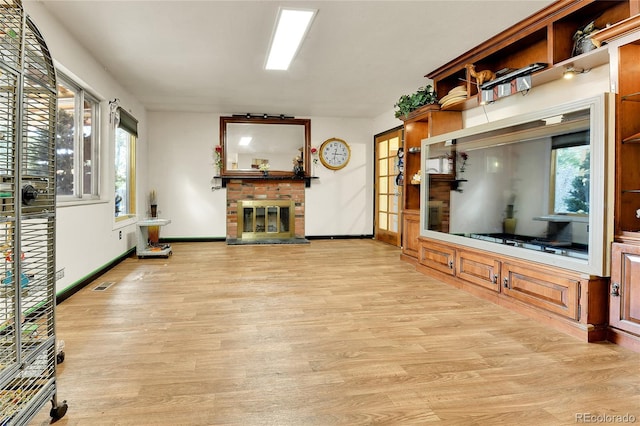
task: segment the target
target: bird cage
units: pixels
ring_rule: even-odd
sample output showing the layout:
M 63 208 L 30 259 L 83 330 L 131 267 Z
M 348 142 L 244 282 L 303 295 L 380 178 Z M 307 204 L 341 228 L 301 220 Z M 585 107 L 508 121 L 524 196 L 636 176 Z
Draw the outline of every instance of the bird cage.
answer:
M 0 255 L 0 389 L 0 425 L 26 424 L 50 401 L 52 405 L 50 415 L 57 420 L 67 412 L 66 401 L 58 405 L 56 379 L 55 291 L 55 133 L 57 98 L 55 72 L 51 56 L 39 31 L 24 11 L 20 0 L 0 0 Z

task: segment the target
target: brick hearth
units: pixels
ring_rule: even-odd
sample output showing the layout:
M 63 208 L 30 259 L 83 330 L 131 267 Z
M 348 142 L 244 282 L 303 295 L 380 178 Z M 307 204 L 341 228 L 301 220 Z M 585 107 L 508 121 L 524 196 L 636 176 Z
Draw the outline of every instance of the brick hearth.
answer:
M 305 238 L 305 184 L 304 180 L 286 180 L 265 178 L 263 179 L 239 179 L 230 179 L 227 183 L 227 209 L 226 213 L 227 229 L 227 240 L 233 240 L 239 238 L 238 234 L 237 211 L 238 200 L 292 200 L 295 205 L 295 238 Z

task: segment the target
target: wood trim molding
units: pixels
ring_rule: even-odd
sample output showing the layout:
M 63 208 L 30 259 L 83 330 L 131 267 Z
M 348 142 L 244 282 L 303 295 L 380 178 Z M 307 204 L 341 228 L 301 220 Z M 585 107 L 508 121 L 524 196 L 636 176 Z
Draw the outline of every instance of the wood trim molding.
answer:
M 593 33 L 590 38 L 601 43 L 608 43 L 633 32 L 640 31 L 640 15 L 636 15 L 621 21 L 608 27 Z
M 439 80 L 463 68 L 465 63 L 473 63 L 479 57 L 485 57 L 490 54 L 496 52 L 512 43 L 515 36 L 520 37 L 530 34 L 543 28 L 560 15 L 568 14 L 579 8 L 584 7 L 585 3 L 590 3 L 594 1 L 592 0 L 585 2 L 581 0 L 560 0 L 539 11 L 479 45 L 460 56 L 425 75 L 425 77 L 435 80 Z

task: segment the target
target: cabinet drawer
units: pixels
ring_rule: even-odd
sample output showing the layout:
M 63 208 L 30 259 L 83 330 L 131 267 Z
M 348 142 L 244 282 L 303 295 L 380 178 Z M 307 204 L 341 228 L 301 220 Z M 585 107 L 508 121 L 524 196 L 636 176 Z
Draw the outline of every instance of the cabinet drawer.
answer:
M 420 264 L 450 275 L 455 275 L 455 255 L 456 251 L 453 247 L 432 242 L 425 240 L 420 240 L 420 251 L 418 260 Z
M 496 291 L 500 291 L 500 268 L 501 262 L 492 257 L 487 255 L 464 250 L 458 251 L 457 270 L 458 277 L 477 285 Z
M 576 320 L 578 319 L 579 290 L 579 281 L 574 277 L 558 274 L 558 270 L 534 269 L 515 264 L 506 263 L 502 264 L 502 293 L 529 304 L 567 317 Z

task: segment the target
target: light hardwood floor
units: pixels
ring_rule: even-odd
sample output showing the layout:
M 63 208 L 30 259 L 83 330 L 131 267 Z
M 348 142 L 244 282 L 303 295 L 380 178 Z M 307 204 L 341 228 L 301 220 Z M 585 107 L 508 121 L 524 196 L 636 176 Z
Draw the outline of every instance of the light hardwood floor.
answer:
M 222 242 L 173 244 L 174 254 L 168 259 L 128 259 L 58 306 L 57 333 L 66 343 L 66 360 L 58 367 L 59 398 L 68 400 L 69 412 L 57 425 L 356 425 L 364 424 L 529 425 L 575 425 L 578 416 L 631 415 L 640 423 L 640 354 L 609 343 L 588 344 L 414 271 L 414 267 L 400 260 L 397 248 L 370 240 L 313 240 L 309 245 L 229 246 Z M 31 424 L 47 424 L 49 406 Z M 92 291 L 99 283 L 115 281 L 107 291 Z

